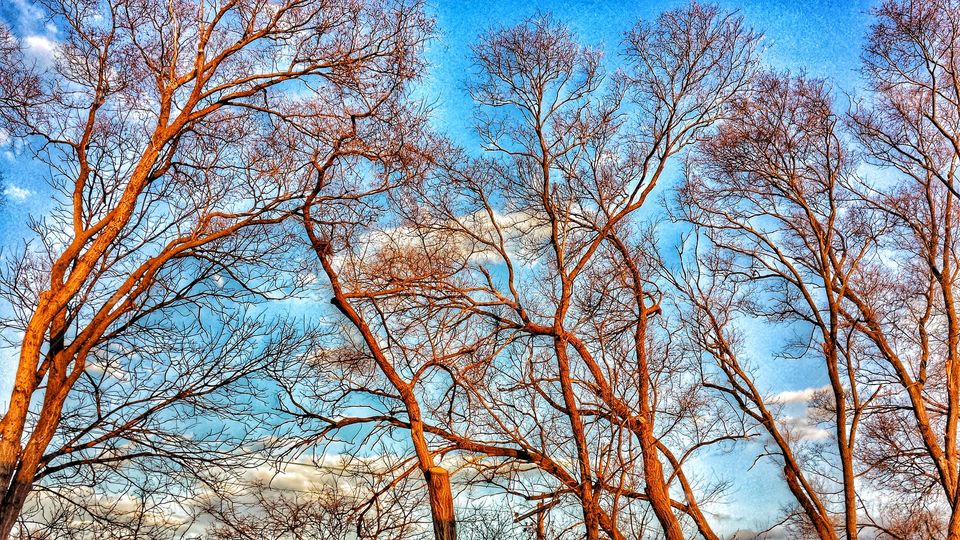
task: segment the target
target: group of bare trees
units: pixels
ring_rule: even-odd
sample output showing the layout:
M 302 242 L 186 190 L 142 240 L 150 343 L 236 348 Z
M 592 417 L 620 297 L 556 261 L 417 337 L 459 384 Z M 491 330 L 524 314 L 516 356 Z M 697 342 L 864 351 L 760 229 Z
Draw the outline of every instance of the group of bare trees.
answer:
M 953 0 L 890 0 L 877 7 L 862 61 L 866 93 L 844 101 L 828 82 L 764 67 L 759 35 L 737 14 L 695 3 L 634 24 L 615 55 L 582 43 L 566 25 L 545 14 L 479 36 L 468 82 L 481 148 L 462 148 L 430 123 L 430 110 L 414 98 L 433 24 L 424 5 L 404 0 L 39 0 L 37 4 L 63 36 L 50 61 L 37 61 L 13 29 L 0 25 L 0 126 L 46 167 L 52 200 L 31 224 L 32 237 L 8 249 L 0 281 L 4 340 L 19 360 L 0 426 L 0 538 L 465 538 L 718 538 L 759 523 L 772 538 L 960 538 L 960 310 L 957 306 L 960 139 L 960 6 Z M 739 475 L 708 470 L 712 455 L 778 471 L 763 480 L 784 494 L 782 513 L 760 516 L 739 508 L 734 526 L 718 516 Z M 789 400 L 770 375 L 787 368 L 800 374 Z
M 77 470 L 158 459 L 196 468 L 247 446 L 249 432 L 221 432 L 208 413 L 236 418 L 235 410 L 249 411 L 255 376 L 275 360 L 295 352 L 301 339 L 255 312 L 258 302 L 299 286 L 286 260 L 284 223 L 299 213 L 321 159 L 367 119 L 388 113 L 400 86 L 416 73 L 418 45 L 428 24 L 417 5 L 301 0 L 282 2 L 53 1 L 39 4 L 65 35 L 50 66 L 33 61 L 10 31 L 4 33 L 2 119 L 10 135 L 24 138 L 49 168 L 54 208 L 31 225 L 37 236 L 11 257 L 3 276 L 7 337 L 16 341 L 19 360 L 8 405 L 0 425 L 0 538 L 8 536 L 30 491 L 43 477 L 69 469 L 68 482 L 78 479 Z M 327 198 L 351 200 L 354 187 L 332 183 Z

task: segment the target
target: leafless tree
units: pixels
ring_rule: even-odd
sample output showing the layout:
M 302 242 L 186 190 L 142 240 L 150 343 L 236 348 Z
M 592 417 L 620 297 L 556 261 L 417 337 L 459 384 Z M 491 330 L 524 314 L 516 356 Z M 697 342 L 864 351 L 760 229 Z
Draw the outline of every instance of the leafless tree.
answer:
M 59 497 L 51 500 L 35 497 L 28 503 L 11 536 L 20 540 L 85 540 L 96 538 L 115 540 L 147 539 L 152 540 L 170 540 L 183 537 L 183 521 L 169 515 L 171 508 L 157 505 L 147 493 L 130 492 L 124 499 L 100 500 L 87 495 L 83 505 L 72 504 Z
M 446 442 L 446 447 L 485 462 L 477 479 L 530 503 L 544 513 L 575 499 L 588 538 L 641 535 L 650 524 L 638 506 L 652 509 L 655 520 L 668 538 L 683 538 L 681 519 L 688 519 L 703 536 L 716 538 L 699 506 L 693 481 L 684 474 L 683 463 L 699 448 L 729 437 L 707 436 L 709 428 L 688 424 L 696 398 L 680 390 L 682 377 L 666 342 L 650 353 L 647 347 L 664 336 L 649 329 L 658 311 L 652 273 L 638 245 L 638 224 L 630 218 L 642 207 L 673 157 L 725 114 L 727 101 L 746 89 L 754 64 L 755 37 L 737 17 L 695 4 L 641 24 L 628 36 L 631 72 L 605 76 L 599 51 L 579 44 L 568 29 L 548 17 L 537 17 L 514 27 L 493 30 L 474 48 L 479 71 L 470 88 L 479 109 L 479 131 L 489 158 L 471 161 L 465 154 L 447 152 L 437 157 L 437 169 L 414 187 L 398 211 L 404 219 L 386 236 L 394 239 L 388 271 L 373 266 L 381 281 L 345 289 L 341 296 L 369 302 L 379 298 L 421 306 L 414 314 L 420 334 L 385 333 L 382 321 L 397 316 L 393 308 L 371 312 L 386 344 L 404 346 L 413 334 L 428 344 L 414 376 L 439 368 L 450 378 L 443 386 L 448 400 L 417 428 Z M 685 431 L 696 434 L 691 445 L 676 455 L 665 441 L 681 442 Z M 677 482 L 685 500 L 674 501 L 669 488 Z M 671 419 L 658 431 L 658 413 Z
M 444 328 L 444 321 L 433 318 L 434 313 L 420 309 L 405 300 L 406 288 L 420 279 L 433 279 L 436 269 L 416 267 L 424 261 L 409 252 L 391 252 L 388 246 L 370 246 L 389 239 L 376 237 L 377 228 L 370 225 L 382 220 L 383 210 L 375 201 L 384 197 L 391 198 L 398 185 L 420 177 L 418 169 L 429 160 L 416 149 L 411 157 L 403 140 L 387 142 L 397 153 L 388 158 L 382 153 L 371 154 L 368 138 L 356 155 L 386 166 L 376 182 L 367 192 L 358 193 L 359 209 L 346 207 L 331 214 L 330 205 L 321 203 L 329 179 L 349 175 L 350 149 L 342 155 L 332 154 L 323 169 L 319 170 L 316 188 L 308 197 L 304 209 L 304 222 L 309 240 L 333 294 L 331 302 L 351 325 L 344 333 L 355 337 L 333 352 L 344 356 L 334 363 L 343 372 L 337 392 L 314 395 L 327 402 L 326 407 L 303 406 L 294 401 L 293 415 L 323 421 L 318 437 L 358 423 L 380 424 L 389 429 L 400 427 L 408 433 L 416 457 L 415 462 L 427 486 L 436 538 L 445 540 L 457 537 L 449 472 L 437 463 L 425 432 L 422 388 L 428 388 L 427 376 L 436 362 L 436 337 L 432 330 L 447 333 L 454 328 Z M 386 409 L 379 414 L 352 416 L 343 414 L 355 407 L 376 411 L 381 403 Z M 394 123 L 389 126 L 394 136 L 404 132 Z M 336 410 L 336 416 L 322 416 L 323 411 Z M 374 402 L 355 403 L 357 396 Z M 358 138 L 348 142 L 354 144 L 361 142 Z M 424 342 L 409 344 L 419 338 Z
M 80 379 L 88 378 L 98 358 L 107 358 L 113 336 L 139 330 L 161 318 L 188 315 L 200 296 L 216 304 L 221 280 L 230 284 L 223 294 L 252 298 L 296 285 L 269 273 L 248 272 L 250 260 L 267 257 L 282 247 L 284 235 L 271 228 L 296 212 L 311 170 L 300 153 L 320 148 L 329 137 L 304 146 L 304 137 L 356 120 L 415 74 L 417 49 L 430 25 L 418 4 L 291 0 L 277 3 L 241 0 L 222 3 L 109 0 L 77 3 L 52 0 L 40 4 L 50 22 L 64 30 L 51 66 L 29 65 L 13 33 L 5 29 L 0 84 L 0 115 L 4 129 L 28 142 L 36 158 L 50 166 L 50 183 L 58 198 L 51 213 L 36 221 L 37 241 L 27 244 L 5 273 L 3 293 L 12 314 L 5 326 L 18 351 L 19 361 L 8 409 L 0 422 L 0 538 L 8 536 L 31 488 L 50 463 L 50 444 L 71 412 L 64 407 L 76 393 Z
M 957 22 L 960 9 L 954 2 L 885 2 L 874 12 L 877 18 L 864 54 L 865 70 L 872 92 L 857 101 L 844 127 L 823 82 L 774 74 L 765 76 L 757 94 L 743 101 L 733 119 L 703 145 L 704 154 L 680 193 L 683 217 L 698 227 L 697 251 L 689 260 L 696 266 L 681 279 L 692 311 L 688 322 L 693 341 L 716 362 L 704 376 L 707 384 L 726 394 L 765 431 L 807 526 L 821 539 L 838 536 L 831 517 L 842 514 L 847 538 L 866 526 L 890 538 L 959 537 L 957 502 L 957 336 L 954 292 L 956 249 L 954 236 L 957 154 Z M 812 395 L 813 421 L 833 427 L 834 458 L 824 463 L 823 452 L 802 451 L 807 444 L 793 437 L 751 366 L 757 355 L 745 347 L 746 324 L 759 318 L 787 324 L 802 337 L 792 355 L 820 361 L 829 382 L 829 391 Z M 862 485 L 890 494 L 877 502 L 858 487 Z
M 21 35 L 0 25 L 0 125 L 48 167 L 53 203 L 0 271 L 1 335 L 19 360 L 8 408 L 0 424 L 0 538 L 303 538 L 640 538 L 719 538 L 709 509 L 729 484 L 696 474 L 692 464 L 707 451 L 729 449 L 776 465 L 792 498 L 768 531 L 824 539 L 868 537 L 960 539 L 960 319 L 954 295 L 958 269 L 956 172 L 960 163 L 960 7 L 955 0 L 887 0 L 878 7 L 863 58 L 869 90 L 844 111 L 827 81 L 758 69 L 759 37 L 736 15 L 696 2 L 639 23 L 625 35 L 618 71 L 608 72 L 608 58 L 548 14 L 484 32 L 474 47 L 467 87 L 476 106 L 477 149 L 460 148 L 430 127 L 430 111 L 413 98 L 432 24 L 419 0 L 229 0 L 225 2 L 140 0 L 40 0 L 40 7 L 62 34 L 50 62 L 31 62 Z M 764 372 L 790 362 L 804 365 L 808 386 L 792 396 L 772 393 Z M 289 467 L 305 467 L 319 481 L 294 487 L 278 482 Z M 771 352 L 750 347 L 757 333 L 785 336 Z M 675 171 L 684 173 L 674 196 L 656 197 Z M 286 311 L 293 296 L 310 324 L 294 323 Z M 184 520 L 159 518 L 175 507 Z
M 872 427 L 876 442 L 865 459 L 876 468 L 878 479 L 901 497 L 892 501 L 891 515 L 946 515 L 946 538 L 960 538 L 957 431 L 960 414 L 960 333 L 954 288 L 957 277 L 956 214 L 956 173 L 960 158 L 960 66 L 957 53 L 960 49 L 959 5 L 955 2 L 886 2 L 875 9 L 876 20 L 864 53 L 865 74 L 873 90 L 853 112 L 850 124 L 868 161 L 888 176 L 864 183 L 859 193 L 866 206 L 888 220 L 891 231 L 883 237 L 882 257 L 846 296 L 853 305 L 851 318 L 887 366 L 886 376 L 901 389 L 885 402 L 885 416 L 877 418 Z M 930 527 L 918 519 L 899 533 L 884 531 L 891 537 L 923 536 Z
M 690 305 L 689 333 L 698 347 L 716 361 L 704 374 L 705 384 L 725 394 L 764 430 L 776 457 L 783 460 L 784 479 L 819 538 L 837 538 L 830 496 L 836 490 L 843 492 L 840 509 L 847 538 L 856 538 L 858 505 L 854 453 L 858 428 L 866 406 L 881 388 L 863 379 L 868 367 L 861 366 L 862 346 L 845 320 L 845 288 L 860 269 L 860 262 L 875 249 L 874 229 L 865 219 L 848 187 L 855 166 L 839 133 L 840 118 L 834 113 L 829 92 L 823 82 L 768 73 L 759 80 L 753 93 L 734 104 L 732 117 L 705 143 L 678 196 L 683 219 L 694 225 L 708 247 L 690 257 L 703 271 L 691 270 L 680 279 Z M 789 324 L 797 339 L 778 353 L 783 358 L 816 358 L 829 382 L 829 399 L 823 401 L 829 417 L 822 419 L 833 427 L 839 475 L 819 471 L 801 458 L 802 439 L 785 427 L 774 402 L 750 366 L 756 355 L 744 349 L 742 324 L 749 318 L 758 318 L 768 324 Z

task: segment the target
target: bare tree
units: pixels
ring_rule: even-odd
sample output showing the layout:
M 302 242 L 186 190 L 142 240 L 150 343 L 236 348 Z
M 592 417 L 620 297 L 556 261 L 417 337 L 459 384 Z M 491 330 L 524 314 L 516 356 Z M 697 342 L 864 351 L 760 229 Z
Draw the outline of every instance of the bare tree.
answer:
M 91 355 L 91 363 L 66 403 L 61 425 L 48 447 L 35 483 L 41 511 L 50 505 L 96 526 L 121 526 L 114 522 L 123 518 L 123 505 L 131 493 L 142 493 L 159 516 L 168 513 L 163 507 L 188 507 L 197 490 L 265 461 L 269 456 L 269 403 L 261 397 L 271 366 L 308 349 L 313 338 L 290 326 L 278 327 L 234 314 L 232 319 L 218 321 L 204 316 L 203 328 L 194 328 L 190 318 L 178 322 L 186 328 L 150 328 L 146 339 L 141 326 L 139 335 L 112 338 L 109 346 Z
M 307 198 L 304 208 L 304 223 L 309 240 L 333 294 L 331 302 L 348 321 L 357 338 L 346 359 L 366 358 L 368 363 L 345 365 L 347 373 L 360 374 L 362 380 L 344 376 L 342 382 L 361 382 L 355 386 L 346 384 L 325 399 L 338 413 L 339 418 L 319 416 L 322 410 L 295 404 L 294 415 L 327 421 L 318 435 L 339 431 L 343 427 L 361 423 L 382 423 L 391 428 L 401 426 L 407 431 L 416 457 L 416 467 L 423 476 L 429 498 L 436 539 L 447 540 L 457 536 L 449 471 L 437 463 L 426 434 L 421 394 L 418 390 L 435 360 L 431 330 L 443 324 L 430 318 L 430 313 L 404 302 L 405 290 L 413 281 L 433 279 L 435 268 L 416 268 L 423 260 L 404 252 L 392 253 L 385 247 L 371 246 L 370 241 L 377 242 L 374 225 L 382 219 L 384 209 L 376 199 L 391 198 L 399 183 L 415 181 L 421 174 L 420 169 L 430 161 L 418 146 L 416 137 L 393 122 L 386 127 L 392 135 L 372 146 L 368 137 L 351 132 L 343 148 L 337 148 L 318 170 L 316 186 Z M 328 184 L 350 174 L 350 162 L 356 158 L 385 166 L 376 183 L 356 196 L 359 206 L 336 209 L 323 202 Z M 372 417 L 341 417 L 357 394 L 400 405 L 400 409 Z M 422 336 L 426 343 L 405 346 L 414 336 Z M 374 370 L 382 379 L 371 378 L 369 370 Z
M 25 63 L 20 49 L 2 55 L 0 113 L 4 128 L 30 143 L 36 158 L 50 165 L 52 188 L 61 197 L 53 212 L 35 224 L 40 242 L 28 244 L 6 273 L 4 295 L 14 314 L 6 325 L 19 351 L 19 361 L 8 409 L 0 423 L 0 484 L 3 488 L 0 537 L 8 536 L 24 501 L 45 465 L 48 448 L 62 422 L 69 396 L 113 334 L 134 328 L 146 315 L 189 305 L 195 294 L 217 297 L 216 279 L 231 281 L 246 293 L 263 295 L 278 285 L 268 277 L 237 274 L 252 252 L 270 253 L 282 244 L 282 236 L 267 231 L 297 210 L 309 173 L 297 153 L 305 124 L 314 132 L 356 114 L 365 100 L 383 101 L 370 93 L 394 90 L 412 75 L 417 63 L 410 61 L 429 26 L 418 5 L 292 0 L 281 2 L 233 1 L 222 4 L 115 0 L 98 2 L 42 2 L 46 14 L 65 34 L 50 68 Z M 16 38 L 4 31 L 5 47 Z
M 84 500 L 84 504 L 75 504 L 61 497 L 46 499 L 42 493 L 37 497 L 33 497 L 19 517 L 17 525 L 11 535 L 19 540 L 88 540 L 94 538 L 117 540 L 147 539 L 152 540 L 171 540 L 182 537 L 185 530 L 184 523 L 170 514 L 174 506 L 158 504 L 148 492 L 129 491 L 123 499 L 113 498 L 103 499 L 92 494 L 79 491 L 75 494 Z
M 400 210 L 405 219 L 403 260 L 407 261 L 406 297 L 424 307 L 415 316 L 439 314 L 445 330 L 430 335 L 455 338 L 432 349 L 423 366 L 440 366 L 451 375 L 445 395 L 456 397 L 422 429 L 448 442 L 450 448 L 486 461 L 479 479 L 535 506 L 534 516 L 575 499 L 587 538 L 640 536 L 650 524 L 638 506 L 652 509 L 655 522 L 668 538 L 683 538 L 680 512 L 704 537 L 716 538 L 698 504 L 694 483 L 684 474 L 683 463 L 699 448 L 721 440 L 696 427 L 693 445 L 676 455 L 665 441 L 680 441 L 696 400 L 683 401 L 684 392 L 671 393 L 671 378 L 679 389 L 682 377 L 665 341 L 649 352 L 654 336 L 651 320 L 658 312 L 652 273 L 638 244 L 639 225 L 630 218 L 642 207 L 673 157 L 724 115 L 727 101 L 746 89 L 754 64 L 755 37 L 737 17 L 695 4 L 640 25 L 629 35 L 631 73 L 604 76 L 599 51 L 579 44 L 568 29 L 547 17 L 534 18 L 514 27 L 492 30 L 475 49 L 479 72 L 470 89 L 480 109 L 478 129 L 490 159 L 470 160 L 460 153 L 438 157 L 440 173 L 422 183 Z M 345 294 L 371 298 L 395 289 L 349 289 Z M 657 413 L 671 417 L 667 427 L 657 430 Z M 677 482 L 684 500 L 674 500 L 669 491 Z
M 878 418 L 872 427 L 876 442 L 866 460 L 877 469 L 879 480 L 902 498 L 890 513 L 896 516 L 912 510 L 917 515 L 947 515 L 946 538 L 960 538 L 957 430 L 960 406 L 960 331 L 955 294 L 957 271 L 956 221 L 956 173 L 960 160 L 960 66 L 957 53 L 960 49 L 959 5 L 955 2 L 886 2 L 875 9 L 876 20 L 864 53 L 865 73 L 873 91 L 853 113 L 850 124 L 869 162 L 888 176 L 864 184 L 859 193 L 865 205 L 888 221 L 891 231 L 883 237 L 883 255 L 857 285 L 846 290 L 855 324 L 888 366 L 886 376 L 901 389 L 884 403 L 886 416 Z M 923 535 L 926 526 L 905 528 Z
M 875 537 L 960 539 L 960 320 L 954 292 L 958 271 L 956 176 L 960 160 L 960 7 L 955 0 L 888 0 L 878 7 L 863 59 L 869 91 L 843 113 L 826 81 L 757 70 L 759 37 L 737 16 L 697 2 L 639 23 L 624 36 L 620 70 L 609 73 L 605 56 L 547 14 L 487 31 L 476 44 L 468 81 L 481 148 L 463 150 L 430 129 L 428 110 L 412 98 L 432 24 L 419 0 L 230 0 L 226 2 L 139 0 L 39 1 L 61 36 L 50 63 L 31 63 L 21 36 L 0 25 L 0 128 L 16 136 L 49 171 L 52 210 L 31 222 L 33 236 L 9 255 L 0 277 L 2 339 L 20 355 L 8 409 L 0 422 L 0 537 L 173 538 L 198 533 L 214 538 L 588 538 L 719 538 L 709 509 L 729 484 L 696 473 L 693 463 L 708 450 L 735 448 L 776 465 L 792 498 L 769 530 L 822 539 Z M 791 397 L 771 393 L 763 371 L 790 360 L 810 368 L 800 418 Z M 298 489 L 252 475 L 268 466 L 305 466 L 323 480 Z M 315 326 L 304 330 L 271 301 L 297 294 Z M 680 222 L 679 265 L 664 250 L 663 213 Z M 749 338 L 758 331 L 788 335 L 773 352 L 753 350 Z M 656 199 L 656 192 L 682 167 L 677 197 Z M 161 519 L 172 507 L 192 520 Z
M 691 306 L 690 331 L 700 350 L 708 352 L 717 362 L 705 377 L 708 384 L 726 394 L 767 433 L 775 453 L 783 460 L 785 478 L 808 525 L 822 538 L 837 537 L 830 516 L 843 512 L 845 535 L 853 537 L 858 527 L 869 527 L 890 538 L 959 537 L 960 525 L 957 510 L 957 336 L 953 284 L 956 277 L 955 215 L 958 115 L 957 83 L 958 7 L 954 2 L 886 2 L 874 12 L 877 17 L 864 55 L 865 71 L 873 92 L 856 104 L 847 121 L 855 141 L 845 137 L 823 83 L 768 74 L 757 95 L 743 102 L 734 118 L 703 146 L 704 156 L 681 192 L 683 217 L 698 226 L 701 243 L 695 254 L 697 270 L 684 275 L 683 286 Z M 792 354 L 822 359 L 829 383 L 829 393 L 814 394 L 815 422 L 832 425 L 837 474 L 819 453 L 802 452 L 806 444 L 792 437 L 750 366 L 751 351 L 744 349 L 744 325 L 759 315 L 769 321 L 788 322 L 795 331 L 806 328 Z M 858 490 L 858 483 L 890 493 L 881 503 Z
M 855 165 L 842 141 L 829 93 L 823 82 L 768 73 L 759 80 L 754 93 L 735 103 L 733 117 L 701 145 L 703 152 L 680 191 L 680 211 L 709 247 L 690 257 L 703 271 L 688 271 L 681 286 L 690 304 L 689 333 L 698 347 L 717 361 L 712 370 L 705 370 L 705 384 L 725 394 L 772 439 L 773 454 L 783 461 L 785 481 L 819 538 L 837 538 L 829 496 L 834 488 L 842 491 L 841 513 L 847 538 L 858 536 L 854 451 L 858 426 L 871 395 L 860 397 L 865 386 L 876 396 L 880 388 L 860 379 L 862 347 L 845 320 L 844 293 L 863 259 L 875 249 L 872 229 L 858 210 L 848 186 Z M 782 423 L 775 404 L 749 366 L 750 351 L 743 349 L 740 321 L 753 316 L 773 324 L 788 323 L 798 338 L 779 353 L 786 358 L 818 358 L 829 382 L 830 399 L 825 402 L 833 429 L 839 475 L 818 472 L 802 461 L 799 442 Z

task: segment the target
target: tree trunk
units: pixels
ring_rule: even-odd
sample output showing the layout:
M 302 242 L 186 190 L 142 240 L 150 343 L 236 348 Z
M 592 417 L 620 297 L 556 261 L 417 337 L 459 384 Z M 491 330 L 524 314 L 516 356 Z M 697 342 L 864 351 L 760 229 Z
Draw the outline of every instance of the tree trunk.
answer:
M 445 468 L 438 466 L 428 468 L 426 476 L 427 481 L 436 540 L 456 540 L 456 524 L 454 514 L 453 501 L 449 473 Z
M 537 513 L 536 523 L 535 540 L 546 540 L 545 517 L 545 510 L 542 510 Z
M 669 540 L 684 540 L 683 532 L 678 519 L 673 512 L 669 490 L 664 480 L 662 463 L 658 459 L 656 446 L 652 434 L 645 433 L 641 438 L 641 443 L 642 458 L 645 482 L 645 491 L 652 509 L 663 530 L 664 537 Z
M 19 479 L 19 474 L 12 482 L 5 497 L 0 506 L 0 540 L 6 540 L 9 538 L 32 487 L 32 485 Z

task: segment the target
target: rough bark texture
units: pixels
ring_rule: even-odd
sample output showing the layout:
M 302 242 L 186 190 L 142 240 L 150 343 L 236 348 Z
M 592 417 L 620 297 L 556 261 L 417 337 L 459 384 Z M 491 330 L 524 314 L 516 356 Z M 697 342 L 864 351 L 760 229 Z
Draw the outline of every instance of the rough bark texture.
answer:
M 456 523 L 454 515 L 453 500 L 449 472 L 441 466 L 435 466 L 428 469 L 425 476 L 429 487 L 429 494 L 434 526 L 435 540 L 456 540 Z

